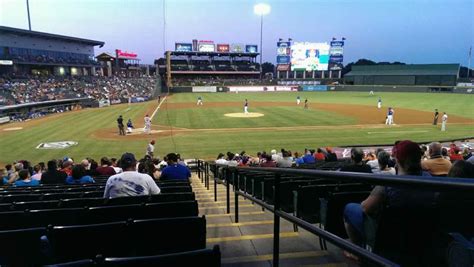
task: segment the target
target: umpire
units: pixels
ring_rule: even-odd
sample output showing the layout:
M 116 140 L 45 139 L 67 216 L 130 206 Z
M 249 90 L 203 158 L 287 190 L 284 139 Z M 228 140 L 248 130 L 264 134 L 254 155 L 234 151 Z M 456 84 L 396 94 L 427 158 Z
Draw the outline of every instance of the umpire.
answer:
M 434 117 L 433 121 L 433 125 L 437 125 L 438 120 L 439 116 L 439 114 L 438 109 L 435 109 Z
M 119 135 L 125 135 L 125 133 L 123 121 L 122 115 L 119 115 L 118 119 L 117 120 L 119 131 Z

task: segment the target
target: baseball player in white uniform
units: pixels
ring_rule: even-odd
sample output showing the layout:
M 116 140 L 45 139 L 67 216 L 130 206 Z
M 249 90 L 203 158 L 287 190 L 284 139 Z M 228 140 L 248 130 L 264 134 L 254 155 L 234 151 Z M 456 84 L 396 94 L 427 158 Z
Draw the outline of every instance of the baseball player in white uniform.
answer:
M 446 131 L 446 125 L 448 118 L 448 116 L 445 111 L 444 114 L 442 117 L 442 124 L 441 131 Z
M 202 97 L 200 96 L 198 96 L 197 101 L 197 105 L 203 105 Z
M 299 105 L 301 101 L 300 96 L 297 96 L 296 101 L 297 105 Z
M 382 106 L 382 101 L 380 96 L 378 99 L 377 106 L 379 110 Z
M 393 123 L 393 117 L 394 111 L 390 106 L 388 109 L 386 123 L 388 125 L 392 125 Z
M 244 108 L 244 113 L 246 114 L 250 113 L 248 111 L 248 101 L 249 100 L 245 99 Z
M 144 132 L 148 134 L 151 134 L 151 119 L 148 114 L 147 114 L 144 119 L 145 124 L 144 127 Z

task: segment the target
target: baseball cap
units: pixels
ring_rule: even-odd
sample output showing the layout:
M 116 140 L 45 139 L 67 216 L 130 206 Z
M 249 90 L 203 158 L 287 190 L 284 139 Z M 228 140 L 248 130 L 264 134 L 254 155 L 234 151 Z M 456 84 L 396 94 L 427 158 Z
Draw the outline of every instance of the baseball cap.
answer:
M 134 154 L 126 152 L 126 153 L 123 154 L 120 160 L 121 162 L 126 163 L 131 163 L 136 162 L 136 158 L 135 158 Z
M 393 148 L 392 151 L 393 155 L 398 161 L 406 159 L 409 157 L 421 157 L 422 153 L 420 146 L 416 143 L 409 140 L 399 141 Z

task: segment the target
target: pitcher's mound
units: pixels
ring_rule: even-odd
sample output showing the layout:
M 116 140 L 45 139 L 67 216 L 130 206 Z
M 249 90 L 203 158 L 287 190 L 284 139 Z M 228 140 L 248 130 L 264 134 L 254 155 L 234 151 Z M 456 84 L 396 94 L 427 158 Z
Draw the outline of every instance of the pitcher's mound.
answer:
M 223 114 L 228 117 L 246 118 L 252 118 L 261 117 L 265 115 L 261 113 L 255 113 L 252 112 L 248 113 L 229 113 Z

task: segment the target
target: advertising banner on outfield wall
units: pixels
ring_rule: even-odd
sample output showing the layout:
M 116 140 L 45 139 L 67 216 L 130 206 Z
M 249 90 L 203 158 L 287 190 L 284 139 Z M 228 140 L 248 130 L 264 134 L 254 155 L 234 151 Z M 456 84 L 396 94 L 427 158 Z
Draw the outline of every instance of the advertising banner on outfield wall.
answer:
M 238 93 L 239 92 L 260 92 L 289 91 L 297 91 L 299 87 L 295 86 L 229 86 L 229 91 Z
M 304 91 L 327 91 L 327 85 L 303 85 L 301 86 L 303 90 Z
M 192 87 L 192 92 L 217 92 L 217 87 L 215 86 L 196 86 Z

